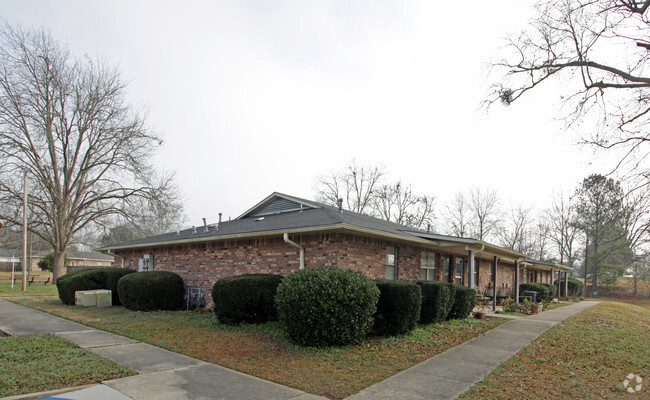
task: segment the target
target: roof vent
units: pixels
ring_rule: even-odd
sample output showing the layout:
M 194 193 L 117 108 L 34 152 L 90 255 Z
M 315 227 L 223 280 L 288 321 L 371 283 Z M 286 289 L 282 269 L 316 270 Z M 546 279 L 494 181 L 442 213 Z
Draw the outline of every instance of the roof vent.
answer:
M 179 236 L 180 236 L 180 230 L 177 230 L 176 235 Z
M 338 208 L 339 212 L 342 212 L 343 199 L 341 198 L 339 198 L 338 201 Z
M 204 225 L 204 232 L 206 233 L 208 232 L 208 228 L 206 218 L 202 218 Z
M 431 225 L 429 224 L 427 224 L 427 234 L 430 234 Z
M 264 217 L 260 217 L 260 218 L 255 219 L 256 222 L 261 221 L 265 220 L 264 219 Z
M 192 226 L 192 234 L 196 234 L 196 226 Z
M 300 212 L 303 212 L 303 205 L 304 204 L 300 203 Z

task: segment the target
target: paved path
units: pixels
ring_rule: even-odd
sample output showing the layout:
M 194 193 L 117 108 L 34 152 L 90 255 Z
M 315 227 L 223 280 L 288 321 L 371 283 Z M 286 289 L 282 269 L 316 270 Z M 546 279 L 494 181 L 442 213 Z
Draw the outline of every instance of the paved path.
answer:
M 464 343 L 365 389 L 347 400 L 386 399 L 454 399 L 481 380 L 500 364 L 508 359 L 552 326 L 573 315 L 598 303 L 596 302 L 581 302 L 527 317 L 513 320 Z
M 131 367 L 141 374 L 135 376 L 106 381 L 101 384 L 70 391 L 59 391 L 55 393 L 15 396 L 16 400 L 37 399 L 49 396 L 65 399 L 78 400 L 133 400 L 225 399 L 246 399 L 309 400 L 322 398 L 255 377 L 120 336 L 97 330 L 36 310 L 9 302 L 0 299 L 0 330 L 12 335 L 21 335 L 33 333 L 53 333 L 68 339 L 82 347 L 86 348 L 124 365 Z
M 222 399 L 278 399 L 309 400 L 322 398 L 199 360 L 120 336 L 97 330 L 36 310 L 5 301 L 0 299 L 0 330 L 13 335 L 36 333 L 53 333 L 66 338 L 83 347 L 137 370 L 140 374 L 136 376 L 106 381 L 99 385 L 93 385 L 73 390 L 68 389 L 55 392 L 16 396 L 8 399 L 39 399 L 49 396 L 73 400 L 111 400 Z M 376 384 L 347 399 L 353 400 L 380 399 L 454 399 L 472 386 L 550 327 L 582 310 L 597 304 L 597 302 L 582 302 L 523 318 L 510 321 L 482 335 Z

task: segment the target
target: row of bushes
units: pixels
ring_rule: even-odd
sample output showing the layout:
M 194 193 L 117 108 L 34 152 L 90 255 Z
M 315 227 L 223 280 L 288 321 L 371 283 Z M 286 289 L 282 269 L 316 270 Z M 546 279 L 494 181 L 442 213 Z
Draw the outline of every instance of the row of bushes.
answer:
M 538 283 L 528 283 L 520 285 L 520 294 L 524 291 L 533 291 L 537 293 L 536 297 L 538 301 L 550 301 L 558 295 L 558 281 L 556 280 L 554 284 Z M 574 278 L 569 278 L 568 283 L 568 294 L 567 296 L 564 280 L 560 281 L 560 288 L 561 292 L 560 297 L 571 297 L 576 298 L 584 295 L 584 289 L 585 287 L 583 282 Z
M 417 282 L 380 280 L 374 282 L 358 272 L 330 267 L 316 267 L 297 272 L 284 279 L 276 275 L 253 274 L 230 277 L 221 279 L 215 283 L 212 292 L 215 314 L 222 322 L 230 324 L 242 322 L 262 322 L 274 320 L 279 316 L 291 337 L 299 343 L 312 346 L 327 345 L 340 345 L 360 342 L 369 333 L 380 335 L 397 335 L 407 333 L 416 327 L 418 323 L 426 324 L 452 318 L 457 319 L 466 318 L 475 306 L 475 290 L 440 282 L 422 281 Z
M 175 273 L 164 271 L 157 271 L 137 273 L 133 270 L 107 267 L 81 270 L 66 274 L 58 278 L 56 283 L 60 299 L 66 305 L 75 305 L 75 291 L 105 289 L 112 290 L 112 305 L 124 305 L 127 309 L 144 311 L 160 309 L 167 310 L 173 310 L 181 308 L 183 304 L 184 286 L 182 278 Z
M 361 342 L 369 333 L 380 335 L 399 335 L 413 330 L 418 323 L 426 324 L 445 320 L 467 318 L 475 304 L 475 290 L 440 282 L 420 281 L 415 283 L 406 281 L 372 281 L 359 272 L 331 267 L 317 267 L 299 271 L 286 278 L 277 275 L 255 274 L 222 278 L 212 288 L 215 315 L 225 324 L 258 323 L 280 319 L 293 339 L 302 344 L 311 346 L 330 345 L 342 345 Z M 57 280 L 59 296 L 64 304 L 74 305 L 76 290 L 110 289 L 113 293 L 113 305 L 123 305 L 130 310 L 180 309 L 183 304 L 184 285 L 182 280 L 176 273 L 157 271 L 138 273 L 129 269 L 98 268 L 79 271 L 64 275 Z

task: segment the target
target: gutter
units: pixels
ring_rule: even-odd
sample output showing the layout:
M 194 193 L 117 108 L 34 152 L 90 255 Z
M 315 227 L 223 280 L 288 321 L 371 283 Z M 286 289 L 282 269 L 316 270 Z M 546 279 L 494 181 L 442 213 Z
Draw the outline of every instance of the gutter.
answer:
M 304 269 L 304 248 L 296 243 L 294 242 L 289 239 L 288 233 L 285 232 L 283 235 L 283 238 L 285 242 L 293 246 L 298 248 L 300 252 L 300 265 L 299 269 Z

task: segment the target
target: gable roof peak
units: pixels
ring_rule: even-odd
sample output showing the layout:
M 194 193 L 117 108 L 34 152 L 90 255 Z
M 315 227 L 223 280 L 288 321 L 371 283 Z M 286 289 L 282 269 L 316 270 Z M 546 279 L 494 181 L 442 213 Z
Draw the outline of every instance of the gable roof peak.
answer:
M 303 211 L 309 209 L 322 208 L 323 205 L 317 202 L 296 197 L 277 192 L 276 191 L 236 218 L 237 220 L 254 217 L 259 217 L 287 212 Z

